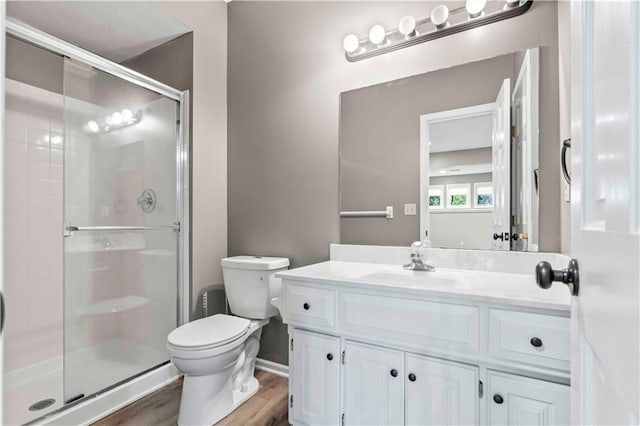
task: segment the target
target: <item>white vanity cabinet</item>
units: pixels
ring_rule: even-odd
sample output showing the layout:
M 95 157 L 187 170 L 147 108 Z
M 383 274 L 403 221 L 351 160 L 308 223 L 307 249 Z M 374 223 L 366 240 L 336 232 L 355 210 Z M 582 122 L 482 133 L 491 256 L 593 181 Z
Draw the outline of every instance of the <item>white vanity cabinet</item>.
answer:
M 404 395 L 405 387 L 404 352 L 350 341 L 344 341 L 344 363 L 342 367 L 342 372 L 344 388 L 344 424 L 369 425 L 389 425 L 402 424 L 404 420 Z
M 296 371 L 297 380 L 290 381 L 290 418 L 294 424 L 324 425 L 339 424 L 340 418 L 340 338 L 298 330 L 294 330 L 291 338 L 293 343 L 290 362 L 292 370 Z
M 406 402 L 405 423 L 409 425 L 473 425 L 479 423 L 479 386 L 478 367 L 412 354 L 406 354 L 406 361 L 407 379 L 406 386 Z
M 561 425 L 569 423 L 569 308 L 564 306 L 523 301 L 515 297 L 493 298 L 416 290 L 415 284 L 402 288 L 396 285 L 384 287 L 336 280 L 315 280 L 289 276 L 293 271 L 282 274 L 283 284 L 279 306 L 290 335 L 290 423 L 304 425 Z
M 488 374 L 488 393 L 489 399 L 488 424 L 493 425 L 569 425 L 570 413 L 570 391 L 568 386 L 561 385 L 540 380 L 491 371 Z

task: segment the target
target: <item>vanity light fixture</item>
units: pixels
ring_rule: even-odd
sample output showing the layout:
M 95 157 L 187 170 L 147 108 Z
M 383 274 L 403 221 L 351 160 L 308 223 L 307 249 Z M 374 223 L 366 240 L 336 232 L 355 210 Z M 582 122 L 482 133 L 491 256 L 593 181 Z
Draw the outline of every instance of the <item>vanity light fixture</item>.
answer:
M 100 127 L 98 123 L 95 121 L 94 120 L 90 120 L 87 124 L 87 128 L 89 132 L 94 133 L 96 133 L 100 131 Z
M 439 5 L 434 8 L 431 13 L 430 17 L 431 21 L 435 26 L 439 30 L 446 27 L 448 24 L 449 10 L 447 6 L 443 5 Z
M 466 4 L 465 7 L 469 15 L 469 19 L 474 19 L 483 16 L 483 11 L 486 6 L 487 0 L 466 0 Z
M 355 34 L 351 34 L 344 38 L 343 44 L 346 59 L 351 62 L 358 61 L 421 43 L 461 32 L 521 15 L 528 11 L 534 0 L 467 0 L 465 6 L 450 10 L 444 5 L 439 5 L 433 8 L 429 17 L 418 21 L 413 16 L 404 16 L 399 22 L 398 28 L 387 32 L 382 25 L 375 25 L 370 29 L 368 38 L 360 39 Z
M 369 32 L 369 41 L 373 44 L 379 47 L 383 46 L 387 43 L 386 32 L 385 28 L 381 25 L 374 25 Z
M 344 39 L 343 44 L 344 50 L 348 53 L 352 53 L 356 52 L 359 48 L 360 44 L 360 42 L 357 36 L 353 34 L 348 34 Z
M 406 39 L 413 37 L 417 35 L 416 28 L 416 21 L 414 17 L 410 16 L 404 16 L 399 22 L 398 30 L 401 34 L 405 36 L 405 40 Z
M 121 111 L 117 111 L 105 117 L 102 121 L 105 124 L 101 125 L 97 120 L 89 120 L 85 126 L 88 133 L 97 133 L 101 131 L 107 132 L 129 126 L 140 122 L 142 115 L 142 111 L 138 111 L 134 112 L 129 109 L 124 109 Z

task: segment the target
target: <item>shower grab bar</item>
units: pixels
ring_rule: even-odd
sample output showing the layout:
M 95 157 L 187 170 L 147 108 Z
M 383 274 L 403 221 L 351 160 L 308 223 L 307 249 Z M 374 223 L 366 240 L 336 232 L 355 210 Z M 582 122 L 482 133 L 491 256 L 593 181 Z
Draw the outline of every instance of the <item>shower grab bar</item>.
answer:
M 180 225 L 181 224 L 177 223 L 173 225 L 163 226 L 148 226 L 144 225 L 130 226 L 72 226 L 70 225 L 65 227 L 65 231 L 70 232 L 95 231 L 123 231 L 146 230 L 173 230 L 180 233 Z
M 383 217 L 387 219 L 393 219 L 393 206 L 386 206 L 386 210 L 382 211 L 340 211 L 340 217 L 353 217 L 357 218 L 372 217 Z

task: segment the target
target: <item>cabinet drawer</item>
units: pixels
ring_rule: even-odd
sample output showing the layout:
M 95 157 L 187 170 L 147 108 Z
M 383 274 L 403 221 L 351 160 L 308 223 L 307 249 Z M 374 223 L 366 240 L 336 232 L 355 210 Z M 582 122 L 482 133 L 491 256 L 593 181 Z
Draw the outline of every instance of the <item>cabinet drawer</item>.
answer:
M 410 299 L 345 292 L 339 292 L 338 326 L 341 331 L 363 334 L 379 339 L 387 339 L 394 342 L 400 341 L 414 347 L 472 352 L 479 352 L 479 308 L 475 306 L 461 305 Z
M 569 370 L 570 354 L 570 319 L 565 317 L 493 309 L 489 310 L 489 351 L 492 356 L 561 369 Z
M 294 285 L 287 285 L 286 289 L 285 309 L 287 321 L 303 324 L 314 325 L 325 327 L 333 327 L 335 323 L 335 291 L 330 289 L 323 289 Z

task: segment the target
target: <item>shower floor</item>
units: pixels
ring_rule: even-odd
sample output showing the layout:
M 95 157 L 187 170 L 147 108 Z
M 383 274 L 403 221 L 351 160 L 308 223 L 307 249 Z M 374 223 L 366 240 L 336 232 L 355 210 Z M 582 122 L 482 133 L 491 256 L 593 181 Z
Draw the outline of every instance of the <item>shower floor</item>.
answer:
M 64 398 L 63 391 L 64 378 L 63 361 L 61 356 L 22 369 L 7 373 L 4 377 L 3 404 L 4 417 L 1 423 L 8 425 L 18 425 L 26 423 L 62 407 Z M 114 340 L 66 356 L 73 361 L 73 372 L 77 373 L 76 380 L 81 380 L 82 386 L 88 392 L 93 392 L 97 389 L 103 389 L 126 377 L 131 377 L 153 366 L 149 360 L 154 359 L 168 359 L 166 352 L 157 351 L 147 347 L 137 346 L 133 357 L 130 351 L 125 353 L 121 351 L 124 341 Z M 55 403 L 47 408 L 37 411 L 29 411 L 29 407 L 36 402 L 50 398 L 55 399 Z

